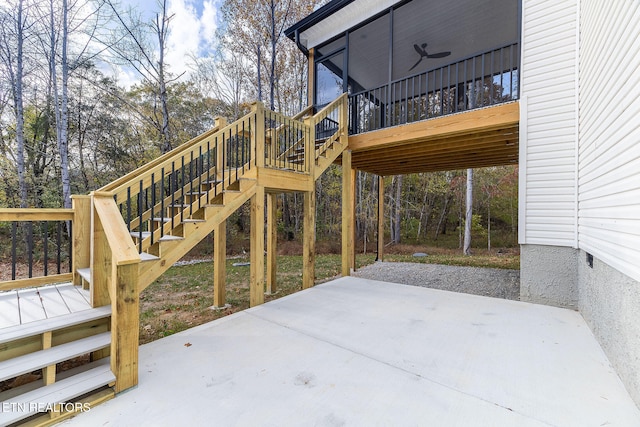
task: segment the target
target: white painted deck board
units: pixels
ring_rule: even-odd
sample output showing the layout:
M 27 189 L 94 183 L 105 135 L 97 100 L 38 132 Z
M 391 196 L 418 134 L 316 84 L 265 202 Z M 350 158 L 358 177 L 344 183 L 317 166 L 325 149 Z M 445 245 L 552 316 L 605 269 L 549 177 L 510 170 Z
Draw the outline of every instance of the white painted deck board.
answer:
M 20 319 L 18 309 L 18 298 L 17 291 L 10 291 L 6 292 L 0 293 L 0 329 L 20 324 Z
M 25 355 L 21 357 L 11 359 L 0 362 L 0 381 L 15 377 L 48 366 L 53 365 L 72 358 L 78 356 L 103 348 L 109 345 L 111 341 L 111 332 L 105 332 L 93 336 L 63 344 L 47 349 Z
M 26 337 L 43 333 L 43 332 L 50 331 L 91 321 L 107 317 L 111 315 L 111 306 L 105 306 L 89 310 L 85 310 L 77 312 L 71 314 L 29 323 L 21 325 L 17 325 L 3 329 L 0 334 L 0 344 Z
M 48 404 L 64 402 L 114 381 L 115 378 L 108 365 L 93 369 L 44 387 L 39 388 L 16 398 L 9 403 L 15 404 L 15 408 L 25 408 L 24 412 L 19 410 L 4 412 L 0 412 L 0 425 L 7 425 L 18 421 L 36 413 L 38 405 L 31 406 L 28 402 L 33 402 L 37 403 L 44 408 Z
M 38 288 L 42 300 L 42 304 L 47 318 L 50 318 L 62 315 L 68 314 L 71 312 L 67 306 L 56 286 L 49 286 Z
M 78 287 L 71 284 L 66 285 L 58 285 L 58 289 L 60 293 L 63 297 L 65 301 L 71 312 L 82 311 L 91 308 L 90 304 L 80 292 L 79 293 Z
M 46 318 L 46 314 L 40 298 L 40 295 L 37 289 L 23 289 L 18 291 L 20 316 L 21 322 L 22 324 L 31 322 L 41 320 Z

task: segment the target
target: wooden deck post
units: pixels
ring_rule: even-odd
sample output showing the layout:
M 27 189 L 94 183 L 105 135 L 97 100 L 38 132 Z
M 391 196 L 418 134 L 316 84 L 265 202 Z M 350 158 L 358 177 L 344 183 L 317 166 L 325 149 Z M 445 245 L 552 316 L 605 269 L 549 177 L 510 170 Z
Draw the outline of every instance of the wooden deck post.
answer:
M 264 245 L 265 229 L 264 210 L 265 206 L 264 202 L 265 194 L 264 186 L 256 185 L 256 193 L 251 199 L 251 225 L 250 274 L 250 306 L 252 307 L 264 303 L 264 284 L 265 280 L 264 265 Z
M 353 249 L 353 189 L 352 182 L 353 176 L 351 166 L 351 151 L 347 149 L 342 154 L 342 243 L 342 276 L 345 277 L 351 274 L 352 255 Z
M 224 220 L 214 227 L 214 301 L 213 306 L 216 308 L 223 308 L 226 303 L 226 220 Z
M 383 261 L 384 257 L 384 191 L 384 177 L 379 175 L 378 180 L 378 212 L 377 249 L 377 261 Z
M 304 209 L 303 242 L 303 281 L 302 288 L 305 289 L 314 286 L 315 276 L 315 253 L 316 229 L 315 225 L 316 213 L 316 197 L 315 188 L 304 193 Z
M 139 337 L 139 317 L 138 264 L 117 265 L 117 272 L 113 292 L 115 300 L 112 304 L 112 321 L 111 368 L 116 377 L 115 393 L 119 393 L 138 384 L 138 359 Z
M 352 271 L 356 271 L 356 254 L 355 250 L 356 236 L 355 217 L 356 207 L 356 185 L 357 171 L 354 167 L 351 170 L 351 189 L 350 193 L 351 197 L 350 203 L 351 207 L 351 230 L 350 263 Z
M 255 160 L 257 168 L 264 167 L 265 163 L 265 109 L 262 102 L 254 102 L 252 105 L 252 110 L 256 113 L 255 118 L 256 122 L 255 127 L 255 133 L 251 139 L 252 145 L 250 155 L 255 155 Z
M 273 193 L 267 193 L 267 246 L 266 250 L 267 254 L 267 294 L 274 294 L 277 290 L 276 280 L 277 264 L 276 252 L 277 242 L 277 194 Z
M 91 261 L 91 196 L 87 195 L 71 195 L 72 207 L 74 211 L 74 216 L 72 237 L 73 245 L 73 260 L 72 264 L 73 280 L 73 284 L 77 286 L 82 284 L 82 279 L 76 270 L 82 268 L 86 268 L 90 267 Z

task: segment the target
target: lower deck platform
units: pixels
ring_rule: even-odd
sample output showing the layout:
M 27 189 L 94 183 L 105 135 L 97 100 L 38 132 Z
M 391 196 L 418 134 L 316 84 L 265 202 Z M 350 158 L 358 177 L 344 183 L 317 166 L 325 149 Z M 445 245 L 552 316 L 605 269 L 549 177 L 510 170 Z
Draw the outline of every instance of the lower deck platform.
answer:
M 579 312 L 545 306 L 348 277 L 338 279 L 154 342 L 140 347 L 138 387 L 62 424 L 82 426 L 91 425 L 135 426 L 140 425 L 231 425 L 254 426 L 321 425 L 559 426 L 640 425 L 640 414 Z
M 54 285 L 0 292 L 0 329 L 19 325 L 90 309 L 90 296 L 89 291 L 69 283 Z

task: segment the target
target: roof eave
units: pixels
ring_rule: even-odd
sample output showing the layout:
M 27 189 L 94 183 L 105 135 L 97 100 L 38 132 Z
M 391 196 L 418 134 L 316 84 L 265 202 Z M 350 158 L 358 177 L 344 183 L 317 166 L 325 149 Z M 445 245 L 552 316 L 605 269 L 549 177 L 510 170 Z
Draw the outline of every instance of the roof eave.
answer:
M 306 47 L 302 46 L 299 40 L 299 34 L 309 28 L 337 12 L 355 0 L 333 0 L 296 23 L 284 31 L 285 35 L 290 39 L 295 42 L 302 51 L 307 52 L 308 50 Z

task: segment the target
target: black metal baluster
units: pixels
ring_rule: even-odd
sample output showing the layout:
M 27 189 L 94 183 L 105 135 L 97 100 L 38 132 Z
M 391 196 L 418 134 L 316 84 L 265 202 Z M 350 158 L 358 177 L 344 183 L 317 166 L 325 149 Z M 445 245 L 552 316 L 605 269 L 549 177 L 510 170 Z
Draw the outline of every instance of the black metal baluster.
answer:
M 30 220 L 27 224 L 27 235 L 28 269 L 28 276 L 30 279 L 33 275 L 33 231 L 32 226 L 33 228 L 33 224 Z
M 127 189 L 126 211 L 127 213 L 127 228 L 130 233 L 131 231 L 131 189 L 130 185 Z
M 69 233 L 68 246 L 69 254 L 68 258 L 69 262 L 68 267 L 68 272 L 72 273 L 73 259 L 73 223 L 74 222 L 70 221 L 68 222 L 69 226 Z
M 58 222 L 57 231 L 56 244 L 57 242 L 57 258 L 56 256 L 57 264 L 57 274 L 61 274 L 61 251 L 62 243 L 61 245 L 62 227 L 62 222 Z
M 141 180 L 139 181 L 138 204 L 138 218 L 139 222 L 138 227 L 139 249 L 139 253 L 142 253 L 143 228 L 142 224 L 143 216 L 143 181 Z
M 44 272 L 44 276 L 48 276 L 48 222 L 46 221 L 42 221 L 43 248 L 44 266 L 43 264 Z
M 160 237 L 163 238 L 164 234 L 165 214 L 166 216 L 165 207 L 165 170 L 164 166 L 161 170 L 161 174 L 160 197 L 160 215 L 162 219 L 160 227 Z
M 154 237 L 155 231 L 153 225 L 155 217 L 156 186 L 155 183 L 155 173 L 151 173 L 151 208 L 149 225 L 150 237 L 150 244 L 153 245 L 154 243 Z M 162 219 L 160 219 L 160 223 L 162 223 Z
M 189 208 L 190 218 L 193 214 L 193 207 L 194 201 L 193 199 L 194 195 L 193 184 L 194 180 L 193 175 L 193 163 L 194 159 L 193 155 L 193 151 L 190 151 L 189 172 L 189 185 L 190 191 L 189 189 L 190 194 L 189 199 Z
M 17 222 L 13 220 L 12 225 L 11 235 L 12 237 L 12 246 L 11 250 L 12 262 L 12 280 L 16 280 L 16 276 L 17 250 Z

